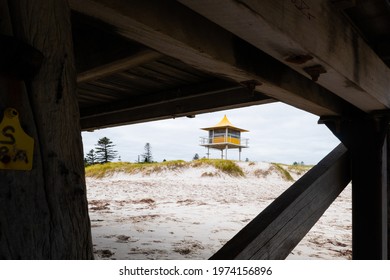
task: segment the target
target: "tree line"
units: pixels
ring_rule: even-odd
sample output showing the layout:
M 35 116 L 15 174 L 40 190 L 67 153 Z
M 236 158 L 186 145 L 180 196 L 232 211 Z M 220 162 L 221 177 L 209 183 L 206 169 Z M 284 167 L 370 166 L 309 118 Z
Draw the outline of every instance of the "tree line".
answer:
M 102 137 L 104 138 L 100 138 L 95 146 L 95 149 L 91 149 L 86 155 L 84 159 L 85 166 L 96 164 L 102 164 L 110 162 L 118 158 L 120 162 L 120 157 L 118 153 L 114 148 L 115 146 L 111 140 L 106 137 Z M 149 163 L 153 162 L 152 150 L 150 143 L 146 143 L 144 147 L 144 153 L 141 155 L 143 163 Z

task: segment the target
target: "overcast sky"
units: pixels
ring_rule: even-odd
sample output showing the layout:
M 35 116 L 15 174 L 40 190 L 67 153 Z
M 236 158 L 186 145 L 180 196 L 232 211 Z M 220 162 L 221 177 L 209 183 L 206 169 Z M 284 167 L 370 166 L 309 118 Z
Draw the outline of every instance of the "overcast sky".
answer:
M 271 103 L 273 104 L 262 105 L 198 115 L 194 118 L 179 118 L 111 128 L 82 133 L 85 153 L 94 148 L 99 138 L 104 137 L 110 138 L 116 146 L 122 161 L 135 162 L 144 151 L 145 144 L 150 142 L 154 161 L 183 159 L 181 160 L 191 161 L 196 152 L 201 157 L 206 156 L 206 148 L 199 146 L 199 136 L 207 137 L 207 132 L 199 128 L 213 126 L 219 122 L 225 114 L 234 126 L 250 131 L 242 134 L 242 138 L 249 138 L 249 149 L 243 149 L 241 158 L 254 161 L 277 162 L 291 164 L 295 161 L 307 164 L 315 164 L 331 151 L 339 142 L 327 128 L 326 126 L 317 124 L 318 117 L 282 103 Z M 238 150 L 228 150 L 228 159 L 238 160 Z M 211 158 L 220 158 L 220 150 L 211 151 Z

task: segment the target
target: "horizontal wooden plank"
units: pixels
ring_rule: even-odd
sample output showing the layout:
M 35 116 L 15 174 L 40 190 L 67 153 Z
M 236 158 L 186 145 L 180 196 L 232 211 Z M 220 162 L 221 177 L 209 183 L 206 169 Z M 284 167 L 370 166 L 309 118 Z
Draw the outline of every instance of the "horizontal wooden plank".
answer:
M 330 1 L 324 0 L 313 1 L 235 0 L 178 0 L 180 2 L 248 42 L 302 74 L 310 78 L 307 68 L 320 65 L 326 73 L 320 75 L 318 83 L 359 108 L 367 112 L 384 109 L 390 107 L 390 70 L 368 45 L 347 19 L 341 15 Z M 304 57 L 311 58 L 306 61 L 291 59 L 295 57 Z
M 209 96 L 219 93 L 231 94 L 229 93 L 234 90 L 242 91 L 244 95 L 248 94 L 248 90 L 242 85 L 231 83 L 221 80 L 215 80 L 188 86 L 183 86 L 176 89 L 172 90 L 149 94 L 142 94 L 126 99 L 119 100 L 115 102 L 110 103 L 99 106 L 85 108 L 81 108 L 81 119 L 90 118 L 96 116 L 108 115 L 110 114 L 137 109 L 144 108 L 153 105 L 162 105 L 167 102 L 182 101 L 196 97 Z
M 346 186 L 351 179 L 349 156 L 345 147 L 341 144 L 329 154 L 281 195 L 243 229 L 220 249 L 211 259 L 285 259 L 293 249 L 309 231 Z
M 259 93 L 251 91 L 245 88 L 235 86 L 235 87 L 210 91 L 193 93 L 187 92 L 175 92 L 159 94 L 142 98 L 140 97 L 122 101 L 122 106 L 118 103 L 104 105 L 93 108 L 86 108 L 81 110 L 81 124 L 82 130 L 91 130 L 100 128 L 158 120 L 188 116 L 214 111 L 224 110 L 273 102 L 276 101 Z
M 168 0 L 163 2 L 154 0 L 146 1 L 102 0 L 70 0 L 71 8 L 76 11 L 95 18 L 110 25 L 119 34 L 134 41 L 138 42 L 159 52 L 175 58 L 199 70 L 234 80 L 240 83 L 250 80 L 257 81 L 256 89 L 273 98 L 318 115 L 342 115 L 353 110 L 349 104 L 340 98 L 276 60 L 272 58 L 235 36 L 174 1 Z

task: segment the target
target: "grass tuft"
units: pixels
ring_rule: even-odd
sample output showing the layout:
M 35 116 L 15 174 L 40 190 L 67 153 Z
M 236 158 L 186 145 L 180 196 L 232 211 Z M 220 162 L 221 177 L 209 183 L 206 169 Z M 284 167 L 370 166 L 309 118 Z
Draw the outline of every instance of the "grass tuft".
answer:
M 193 167 L 197 167 L 203 165 L 207 165 L 212 166 L 226 174 L 236 177 L 240 176 L 244 177 L 245 175 L 243 171 L 235 162 L 230 160 L 214 159 L 200 159 L 192 162 L 191 166 Z
M 86 177 L 102 178 L 106 176 L 109 176 L 117 172 L 122 172 L 132 174 L 139 172 L 141 172 L 146 175 L 150 175 L 154 173 L 158 173 L 167 170 L 179 170 L 188 167 L 198 167 L 203 165 L 207 165 L 212 166 L 228 175 L 237 177 L 238 176 L 245 176 L 243 170 L 234 162 L 230 160 L 204 159 L 187 162 L 180 160 L 169 161 L 158 163 L 139 163 L 117 162 L 101 164 L 97 164 L 86 167 Z
M 114 162 L 102 164 L 97 164 L 86 167 L 86 177 L 102 178 L 111 175 L 116 172 L 122 172 L 132 174 L 139 172 L 143 172 L 146 174 L 157 173 L 163 171 L 164 169 L 175 170 L 179 169 L 186 166 L 186 162 L 182 160 L 177 160 L 173 161 L 168 161 L 160 163 L 140 163 L 118 162 Z
M 298 175 L 301 175 L 305 173 L 310 170 L 313 166 L 314 165 L 289 165 L 288 168 L 289 171 L 294 172 Z
M 280 165 L 281 164 L 275 163 L 271 163 L 279 172 L 286 181 L 294 181 L 294 180 L 289 172 Z

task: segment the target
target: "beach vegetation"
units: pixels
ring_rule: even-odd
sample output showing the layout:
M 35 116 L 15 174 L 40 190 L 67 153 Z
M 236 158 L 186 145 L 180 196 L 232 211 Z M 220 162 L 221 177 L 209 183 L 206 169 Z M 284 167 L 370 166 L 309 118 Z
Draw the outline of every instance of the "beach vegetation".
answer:
M 271 163 L 276 169 L 284 179 L 284 180 L 289 181 L 294 181 L 294 180 L 290 173 L 284 168 L 283 168 L 281 164 L 277 163 Z
M 139 172 L 148 175 L 161 172 L 165 170 L 180 170 L 184 168 L 204 166 L 212 166 L 216 169 L 222 172 L 231 176 L 245 176 L 243 170 L 233 161 L 229 160 L 207 159 L 201 159 L 188 162 L 181 160 L 176 160 L 161 162 L 160 163 L 154 162 L 148 164 L 140 163 L 118 162 L 110 162 L 102 164 L 97 164 L 86 167 L 86 176 L 91 177 L 100 178 L 111 175 L 117 172 L 120 172 L 132 174 Z

